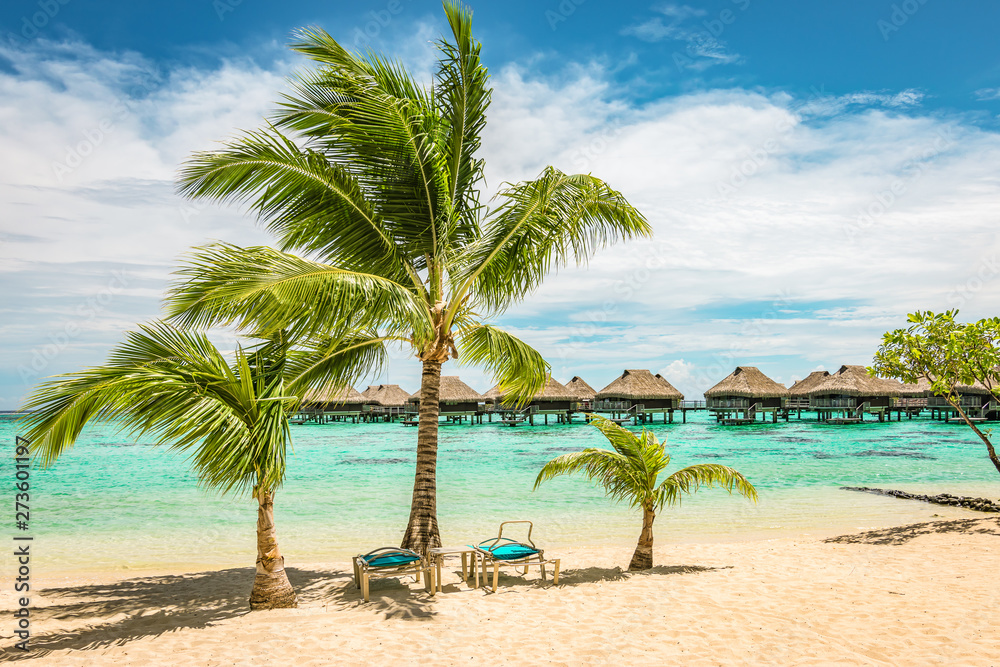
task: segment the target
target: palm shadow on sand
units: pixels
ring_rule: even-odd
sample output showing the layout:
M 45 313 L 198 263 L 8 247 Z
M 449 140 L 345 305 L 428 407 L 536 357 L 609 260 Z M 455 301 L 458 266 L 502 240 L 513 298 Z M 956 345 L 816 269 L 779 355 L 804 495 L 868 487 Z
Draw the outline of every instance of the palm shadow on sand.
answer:
M 1000 518 L 989 518 L 985 519 L 964 519 L 929 522 L 865 531 L 860 533 L 840 536 L 826 539 L 825 543 L 892 545 L 901 545 L 923 535 L 947 533 L 978 534 L 984 534 L 1000 536 Z
M 254 568 L 233 568 L 224 570 L 178 575 L 141 577 L 109 583 L 44 589 L 35 594 L 45 599 L 48 606 L 30 608 L 33 629 L 42 621 L 75 621 L 84 625 L 76 629 L 34 634 L 30 639 L 28 653 L 8 646 L 0 654 L 0 662 L 38 658 L 60 650 L 98 650 L 183 629 L 201 628 L 249 613 L 249 596 L 254 576 Z M 290 582 L 297 592 L 300 604 L 328 595 L 330 589 L 340 586 L 349 576 L 343 572 L 286 568 Z M 9 618 L 13 610 L 3 610 L 0 614 Z
M 609 581 L 621 581 L 638 576 L 690 574 L 730 568 L 733 566 L 713 567 L 694 565 L 660 565 L 647 570 L 630 572 L 619 567 L 608 568 L 594 567 L 564 570 L 560 573 L 559 586 L 571 586 Z M 547 571 L 546 581 L 542 584 L 539 577 L 537 567 L 532 567 L 527 576 L 520 574 L 501 570 L 498 579 L 498 593 L 503 586 L 513 586 L 552 585 L 551 570 Z M 492 587 L 492 571 L 489 571 L 486 585 Z

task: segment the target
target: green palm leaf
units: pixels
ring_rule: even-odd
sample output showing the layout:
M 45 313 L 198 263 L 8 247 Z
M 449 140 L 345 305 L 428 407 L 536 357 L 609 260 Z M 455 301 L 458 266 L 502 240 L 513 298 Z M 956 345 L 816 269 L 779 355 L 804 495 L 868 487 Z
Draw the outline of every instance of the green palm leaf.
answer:
M 603 487 L 607 496 L 617 502 L 627 502 L 633 507 L 642 507 L 644 528 L 629 569 L 647 569 L 652 566 L 653 523 L 656 513 L 668 505 L 679 504 L 682 495 L 696 492 L 700 486 L 720 486 L 731 493 L 735 491 L 756 503 L 757 497 L 756 489 L 742 474 L 729 467 L 716 464 L 694 465 L 678 470 L 659 482 L 660 473 L 669 465 L 670 457 L 651 431 L 644 429 L 638 435 L 607 419 L 591 414 L 593 425 L 605 435 L 615 451 L 591 448 L 557 457 L 545 464 L 536 477 L 534 488 L 555 477 L 580 472 Z

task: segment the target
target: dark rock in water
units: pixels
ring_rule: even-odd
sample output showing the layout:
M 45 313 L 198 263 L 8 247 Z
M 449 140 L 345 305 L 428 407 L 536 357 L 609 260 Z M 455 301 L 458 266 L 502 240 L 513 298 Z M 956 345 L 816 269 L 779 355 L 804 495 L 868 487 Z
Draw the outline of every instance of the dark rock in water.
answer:
M 867 487 L 840 487 L 844 490 L 863 492 L 894 497 L 902 499 L 917 500 L 934 504 L 964 507 L 968 509 L 983 512 L 1000 513 L 1000 503 L 984 498 L 959 497 L 951 494 L 925 495 L 913 494 L 898 490 L 890 490 Z

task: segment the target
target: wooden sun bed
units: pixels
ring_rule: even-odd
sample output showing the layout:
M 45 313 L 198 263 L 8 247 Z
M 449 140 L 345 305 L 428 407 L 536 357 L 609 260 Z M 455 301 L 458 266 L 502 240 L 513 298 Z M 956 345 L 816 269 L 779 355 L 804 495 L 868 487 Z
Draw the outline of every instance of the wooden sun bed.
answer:
M 543 550 L 537 548 L 531 540 L 532 522 L 525 520 L 515 520 L 501 523 L 497 537 L 473 546 L 476 558 L 481 562 L 480 568 L 486 584 L 487 568 L 492 565 L 493 571 L 492 592 L 496 592 L 500 567 L 506 566 L 523 567 L 523 574 L 527 574 L 530 566 L 540 566 L 541 581 L 545 580 L 545 564 L 554 565 L 553 576 L 553 584 L 558 585 L 560 565 L 560 559 L 545 559 Z M 518 542 L 510 538 L 503 538 L 504 525 L 528 523 L 527 543 Z

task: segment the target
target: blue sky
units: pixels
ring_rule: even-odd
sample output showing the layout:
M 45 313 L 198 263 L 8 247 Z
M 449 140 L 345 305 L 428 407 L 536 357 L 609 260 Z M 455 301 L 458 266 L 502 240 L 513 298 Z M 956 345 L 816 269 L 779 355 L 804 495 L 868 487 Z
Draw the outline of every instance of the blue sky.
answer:
M 560 380 L 579 374 L 599 388 L 628 366 L 663 371 L 692 399 L 739 364 L 755 365 L 786 384 L 816 368 L 868 362 L 882 331 L 901 325 L 908 310 L 959 307 L 968 319 L 1000 311 L 997 225 L 1000 208 L 1000 50 L 995 37 L 1000 7 L 994 2 L 848 0 L 830 4 L 740 0 L 668 3 L 563 0 L 559 2 L 474 2 L 475 24 L 496 89 L 483 151 L 490 185 L 534 176 L 547 164 L 604 177 L 646 213 L 657 231 L 653 242 L 612 248 L 583 268 L 562 271 L 502 322 L 544 351 Z M 284 48 L 294 28 L 317 24 L 351 46 L 388 52 L 425 79 L 435 56 L 432 42 L 444 28 L 439 3 L 414 0 L 348 3 L 236 0 L 159 3 L 13 0 L 0 6 L 0 228 L 0 409 L 12 409 L 41 377 L 99 362 L 127 327 L 155 316 L 170 272 L 185 249 L 214 238 L 245 244 L 269 241 L 239 210 L 186 203 L 173 194 L 172 176 L 187 154 L 261 123 L 291 71 L 305 64 Z M 418 365 L 400 351 L 382 379 L 416 390 Z M 475 369 L 452 369 L 483 391 L 491 381 Z

